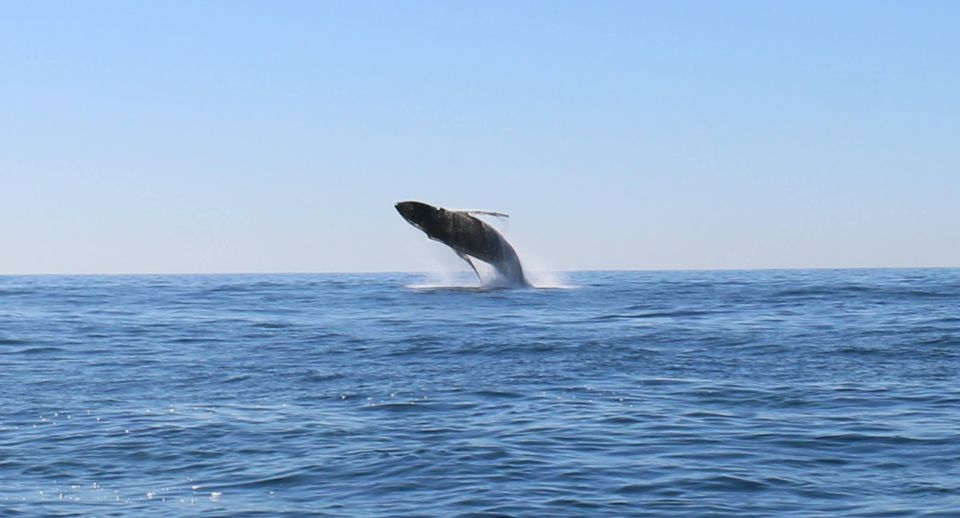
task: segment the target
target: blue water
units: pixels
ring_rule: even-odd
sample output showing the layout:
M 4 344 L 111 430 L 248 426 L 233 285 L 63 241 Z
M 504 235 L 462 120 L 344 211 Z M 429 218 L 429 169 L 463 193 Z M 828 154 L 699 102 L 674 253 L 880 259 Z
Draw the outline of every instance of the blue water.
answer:
M 78 276 L 0 277 L 0 515 L 214 515 L 447 516 L 476 513 L 521 516 L 960 516 L 960 269 L 697 272 L 585 272 L 564 275 L 565 289 L 484 290 L 418 287 L 420 275 Z

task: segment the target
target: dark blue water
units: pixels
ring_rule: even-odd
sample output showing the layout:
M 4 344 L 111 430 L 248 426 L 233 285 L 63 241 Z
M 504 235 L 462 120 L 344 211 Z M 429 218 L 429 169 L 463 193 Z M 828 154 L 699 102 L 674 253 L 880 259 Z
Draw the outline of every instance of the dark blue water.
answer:
M 416 275 L 138 276 L 0 277 L 0 515 L 180 515 L 207 512 L 218 515 L 452 515 L 478 513 L 524 516 L 960 516 L 960 270 L 905 270 L 573 273 L 564 278 L 570 289 L 488 290 L 409 288 L 423 279 Z

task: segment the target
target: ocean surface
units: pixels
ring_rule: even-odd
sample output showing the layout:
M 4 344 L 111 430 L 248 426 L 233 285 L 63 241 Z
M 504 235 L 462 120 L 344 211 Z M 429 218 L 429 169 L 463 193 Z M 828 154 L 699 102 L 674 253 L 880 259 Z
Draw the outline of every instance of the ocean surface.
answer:
M 0 276 L 0 516 L 179 516 L 205 513 L 220 516 L 797 516 L 960 516 L 960 269 L 897 270 L 810 270 L 568 273 L 549 289 L 473 290 L 470 278 L 442 287 L 417 274 L 224 275 L 208 276 Z

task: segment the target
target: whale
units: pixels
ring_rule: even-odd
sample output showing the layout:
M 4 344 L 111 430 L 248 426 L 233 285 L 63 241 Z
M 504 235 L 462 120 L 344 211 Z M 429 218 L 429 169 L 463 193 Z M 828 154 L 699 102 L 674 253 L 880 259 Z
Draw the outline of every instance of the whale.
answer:
M 418 201 L 402 201 L 395 204 L 395 208 L 406 221 L 426 234 L 428 238 L 440 242 L 449 247 L 471 267 L 482 284 L 483 280 L 473 260 L 478 260 L 491 265 L 502 279 L 511 285 L 529 287 L 530 283 L 526 279 L 517 253 L 507 240 L 493 227 L 474 215 L 489 215 L 503 217 L 508 215 L 499 212 L 475 210 L 452 210 L 434 206 Z

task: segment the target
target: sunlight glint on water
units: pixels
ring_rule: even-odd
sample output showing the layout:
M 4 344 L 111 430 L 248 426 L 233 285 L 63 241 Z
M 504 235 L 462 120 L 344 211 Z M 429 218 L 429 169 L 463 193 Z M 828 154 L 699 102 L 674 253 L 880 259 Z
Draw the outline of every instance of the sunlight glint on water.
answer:
M 587 272 L 563 274 L 561 289 L 480 290 L 471 271 L 449 284 L 429 287 L 421 274 L 335 275 L 0 277 L 0 510 L 25 515 L 88 514 L 129 516 L 195 514 L 453 515 L 472 512 L 516 515 L 783 516 L 951 513 L 960 507 L 960 411 L 960 317 L 960 271 L 943 269 L 698 272 Z

